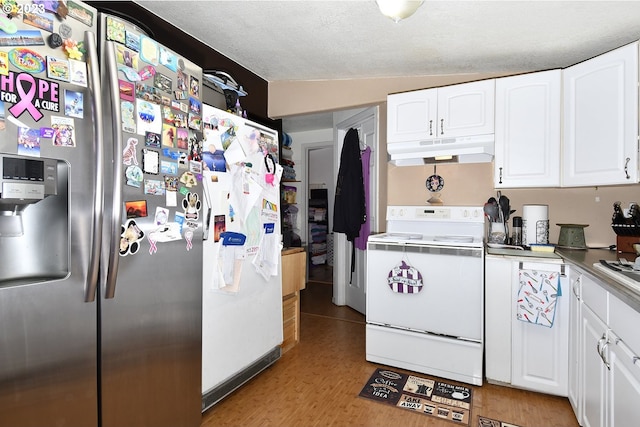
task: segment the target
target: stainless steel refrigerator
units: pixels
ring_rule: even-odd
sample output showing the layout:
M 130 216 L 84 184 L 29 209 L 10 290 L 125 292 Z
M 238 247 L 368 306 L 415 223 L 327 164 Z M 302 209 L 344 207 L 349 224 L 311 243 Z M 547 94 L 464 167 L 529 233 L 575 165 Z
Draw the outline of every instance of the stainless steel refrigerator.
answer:
M 201 420 L 202 194 L 200 151 L 201 125 L 200 69 L 188 60 L 156 43 L 133 25 L 121 19 L 100 14 L 93 8 L 78 1 L 19 3 L 10 12 L 12 20 L 0 18 L 0 176 L 0 426 L 198 426 Z

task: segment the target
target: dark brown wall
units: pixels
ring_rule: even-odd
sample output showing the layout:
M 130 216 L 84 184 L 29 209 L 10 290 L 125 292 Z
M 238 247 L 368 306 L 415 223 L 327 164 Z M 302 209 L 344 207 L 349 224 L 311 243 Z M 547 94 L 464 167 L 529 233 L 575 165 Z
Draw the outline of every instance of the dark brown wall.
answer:
M 281 132 L 281 120 L 270 120 L 267 115 L 268 95 L 268 82 L 201 42 L 135 3 L 128 1 L 86 1 L 86 3 L 104 12 L 108 12 L 128 20 L 144 29 L 148 29 L 152 38 L 198 65 L 205 70 L 213 70 L 224 71 L 233 77 L 247 91 L 248 95 L 241 98 L 242 107 L 247 110 L 249 119 L 253 120 L 275 129 Z

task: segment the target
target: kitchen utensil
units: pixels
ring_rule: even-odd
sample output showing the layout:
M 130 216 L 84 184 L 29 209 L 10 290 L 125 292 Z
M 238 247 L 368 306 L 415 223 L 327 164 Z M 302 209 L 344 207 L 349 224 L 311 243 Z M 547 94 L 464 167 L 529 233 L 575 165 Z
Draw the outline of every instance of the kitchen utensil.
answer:
M 497 222 L 498 220 L 499 215 L 498 210 L 499 210 L 498 205 L 490 202 L 486 202 L 484 206 L 484 211 L 488 218 L 489 218 L 490 222 Z
M 510 203 L 509 199 L 505 196 L 501 195 L 498 201 L 498 203 L 502 212 L 504 222 L 506 223 L 506 222 L 509 218 L 511 210 L 510 209 Z

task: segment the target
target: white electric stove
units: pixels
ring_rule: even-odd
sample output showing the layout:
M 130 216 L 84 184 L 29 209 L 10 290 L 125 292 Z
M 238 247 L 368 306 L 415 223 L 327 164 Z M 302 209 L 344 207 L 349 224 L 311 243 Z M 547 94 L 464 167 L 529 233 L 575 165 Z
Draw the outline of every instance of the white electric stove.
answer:
M 483 378 L 484 238 L 485 221 L 482 207 L 460 206 L 388 206 L 387 211 L 387 233 L 370 236 L 367 249 L 366 340 L 366 358 L 371 361 L 481 386 Z

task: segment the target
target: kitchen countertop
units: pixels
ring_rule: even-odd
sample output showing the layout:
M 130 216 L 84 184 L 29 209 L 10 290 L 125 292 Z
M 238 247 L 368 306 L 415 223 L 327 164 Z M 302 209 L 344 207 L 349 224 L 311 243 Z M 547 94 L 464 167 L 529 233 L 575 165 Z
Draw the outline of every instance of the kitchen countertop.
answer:
M 556 251 L 561 257 L 570 262 L 585 270 L 598 279 L 605 285 L 605 289 L 610 292 L 640 313 L 640 293 L 629 287 L 609 277 L 593 267 L 593 263 L 597 263 L 601 260 L 616 261 L 620 258 L 626 258 L 629 262 L 634 262 L 636 256 L 632 254 L 619 254 L 615 251 L 603 249 L 573 250 L 556 248 Z

